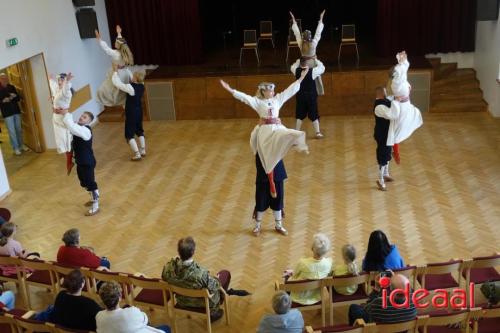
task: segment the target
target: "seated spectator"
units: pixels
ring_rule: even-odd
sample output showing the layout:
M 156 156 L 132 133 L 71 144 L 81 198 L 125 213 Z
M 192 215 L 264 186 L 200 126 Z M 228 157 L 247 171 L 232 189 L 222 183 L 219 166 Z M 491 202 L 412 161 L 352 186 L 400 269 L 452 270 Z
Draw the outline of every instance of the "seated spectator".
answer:
M 49 307 L 46 311 L 41 312 L 36 315 L 35 319 L 41 321 L 47 321 L 72 329 L 92 331 L 96 331 L 96 322 L 95 318 L 97 313 L 103 309 L 92 299 L 81 295 L 85 284 L 85 279 L 80 270 L 72 270 L 64 279 L 63 286 L 66 290 L 62 290 L 57 296 L 54 305 Z
M 209 303 L 211 310 L 211 320 L 215 321 L 219 319 L 223 316 L 223 310 L 219 307 L 223 300 L 223 295 L 220 290 L 221 285 L 227 292 L 230 282 L 231 276 L 229 272 L 224 270 L 218 273 L 216 277 L 211 276 L 207 270 L 196 263 L 193 258 L 195 252 L 196 244 L 192 237 L 188 237 L 178 240 L 178 251 L 179 257 L 173 258 L 164 266 L 162 274 L 162 279 L 170 284 L 184 288 L 195 289 L 200 289 L 207 288 L 209 292 L 212 296 Z M 205 307 L 204 300 L 196 298 L 177 296 L 177 302 L 181 307 L 198 308 Z
M 9 311 L 15 308 L 15 294 L 11 291 L 10 290 L 4 291 L 3 287 L 4 286 L 0 285 L 0 309 L 4 310 Z
M 26 256 L 26 252 L 20 243 L 14 239 L 15 234 L 17 229 L 15 224 L 11 222 L 7 222 L 2 225 L 0 231 L 1 232 L 0 239 L 0 255 L 15 256 L 23 258 Z
M 374 271 L 382 271 L 390 269 L 399 269 L 405 267 L 404 262 L 398 250 L 395 245 L 391 245 L 388 240 L 386 235 L 380 230 L 377 230 L 372 232 L 369 239 L 368 248 L 363 262 L 362 269 L 367 272 Z
M 320 233 L 313 236 L 312 251 L 313 257 L 301 258 L 297 264 L 295 270 L 286 270 L 284 274 L 285 280 L 289 281 L 308 280 L 314 280 L 326 278 L 332 271 L 332 258 L 324 258 L 330 249 L 330 241 L 326 235 Z M 317 290 L 310 290 L 299 292 L 291 292 L 291 301 L 305 305 L 315 304 L 321 300 L 321 292 L 318 288 Z
M 96 269 L 98 268 L 106 270 L 110 268 L 110 263 L 106 257 L 100 257 L 95 254 L 92 248 L 80 246 L 80 238 L 79 229 L 73 228 L 65 232 L 62 239 L 64 245 L 59 248 L 57 255 L 57 262 L 63 265 L 74 267 L 84 267 Z
M 347 244 L 342 247 L 342 253 L 344 264 L 336 266 L 333 273 L 334 276 L 351 275 L 359 275 L 359 270 L 355 260 L 356 260 L 356 250 L 354 246 L 350 244 Z M 351 286 L 335 287 L 336 292 L 343 295 L 352 295 L 358 290 L 358 285 L 353 285 Z
M 158 332 L 170 332 L 170 328 L 165 325 L 155 328 L 148 325 L 148 316 L 137 307 L 132 306 L 121 308 L 120 309 L 119 302 L 122 297 L 122 290 L 120 285 L 114 281 L 103 283 L 99 291 L 99 295 L 106 309 L 97 313 L 96 318 L 97 333 L 135 333 Z
M 257 333 L 302 333 L 304 329 L 304 321 L 301 312 L 296 309 L 291 309 L 292 300 L 286 292 L 282 291 L 277 291 L 272 299 L 272 306 L 275 314 L 267 314 L 262 319 L 257 330 Z
M 352 304 L 349 308 L 349 324 L 353 325 L 356 320 L 362 318 L 365 322 L 386 323 L 391 323 L 407 321 L 415 319 L 417 315 L 416 307 L 412 301 L 412 291 L 410 291 L 409 298 L 409 306 L 402 308 L 395 308 L 390 301 L 390 291 L 396 289 L 404 289 L 409 282 L 408 278 L 401 274 L 392 274 L 390 288 L 388 291 L 386 299 L 387 305 L 385 308 L 382 306 L 383 302 L 382 294 L 380 290 L 380 286 L 377 284 L 374 291 L 370 296 L 369 300 L 364 306 L 356 304 Z M 405 301 L 405 295 L 398 293 L 394 299 L 397 304 L 403 304 Z

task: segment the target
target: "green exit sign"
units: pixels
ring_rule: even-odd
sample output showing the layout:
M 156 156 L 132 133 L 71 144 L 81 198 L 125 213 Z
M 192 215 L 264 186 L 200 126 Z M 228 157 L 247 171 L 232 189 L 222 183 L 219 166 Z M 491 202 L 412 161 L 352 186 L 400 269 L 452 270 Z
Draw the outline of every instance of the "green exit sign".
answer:
M 16 38 L 11 38 L 7 40 L 6 43 L 8 47 L 12 47 L 17 45 L 18 43 L 18 39 Z

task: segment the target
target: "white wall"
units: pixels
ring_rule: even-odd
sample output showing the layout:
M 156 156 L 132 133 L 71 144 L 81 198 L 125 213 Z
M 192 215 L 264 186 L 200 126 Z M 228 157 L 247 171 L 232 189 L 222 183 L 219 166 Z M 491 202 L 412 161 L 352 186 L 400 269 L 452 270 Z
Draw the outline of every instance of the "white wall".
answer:
M 1 198 L 6 194 L 9 192 L 10 188 L 5 167 L 2 152 L 0 147 L 0 198 Z
M 478 22 L 476 32 L 476 45 L 474 58 L 475 62 L 474 67 L 477 73 L 477 78 L 479 79 L 484 98 L 489 103 L 489 110 L 492 115 L 496 117 L 500 117 L 500 84 L 496 81 L 500 75 L 500 22 L 498 21 L 486 21 Z
M 474 52 L 454 52 L 452 53 L 445 53 L 427 54 L 426 57 L 429 58 L 441 58 L 441 63 L 457 63 L 458 68 L 474 68 Z
M 110 67 L 110 60 L 99 47 L 95 39 L 82 40 L 79 35 L 74 8 L 71 0 L 5 0 L 0 2 L 0 69 L 41 53 L 45 56 L 46 65 L 49 73 L 72 72 L 75 76 L 73 83 L 74 89 L 78 89 L 90 83 L 93 97 Z M 47 101 L 49 97 L 48 88 L 37 90 L 37 98 L 39 102 L 47 148 L 55 148 L 52 129 L 50 122 L 51 112 L 50 105 Z M 97 14 L 99 28 L 104 40 L 109 41 L 109 33 L 104 0 L 96 0 L 95 10 Z M 98 115 L 102 108 L 93 100 L 81 107 L 76 113 L 75 117 L 85 109 Z M 0 160 L 0 197 L 3 193 L 4 184 L 8 184 L 6 177 L 1 171 L 4 167 L 3 160 Z M 39 67 L 36 71 L 35 83 L 39 86 L 45 79 L 44 74 Z M 18 38 L 20 44 L 10 48 L 6 46 L 6 40 L 14 37 Z

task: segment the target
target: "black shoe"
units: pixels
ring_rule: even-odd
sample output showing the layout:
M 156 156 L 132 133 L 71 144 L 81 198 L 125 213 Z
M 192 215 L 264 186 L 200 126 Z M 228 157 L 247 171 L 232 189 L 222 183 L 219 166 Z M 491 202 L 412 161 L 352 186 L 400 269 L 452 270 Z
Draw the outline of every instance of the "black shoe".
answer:
M 246 296 L 251 295 L 251 293 L 245 290 L 240 290 L 234 289 L 230 288 L 232 289 L 227 290 L 227 294 L 229 295 L 242 296 Z
M 211 310 L 210 314 L 210 318 L 211 322 L 214 322 L 222 318 L 223 314 L 223 310 L 219 308 L 220 309 L 215 310 Z

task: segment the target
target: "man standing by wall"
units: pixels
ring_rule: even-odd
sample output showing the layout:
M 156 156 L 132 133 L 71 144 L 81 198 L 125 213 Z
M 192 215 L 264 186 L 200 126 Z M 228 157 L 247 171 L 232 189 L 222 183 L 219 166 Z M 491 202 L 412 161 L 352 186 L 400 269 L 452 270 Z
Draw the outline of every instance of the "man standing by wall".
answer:
M 20 101 L 20 97 L 14 86 L 10 84 L 7 75 L 4 73 L 0 73 L 0 109 L 8 130 L 10 142 L 15 155 L 20 155 L 22 151 L 24 152 L 29 150 L 23 145 L 23 142 L 21 112 L 18 102 Z

